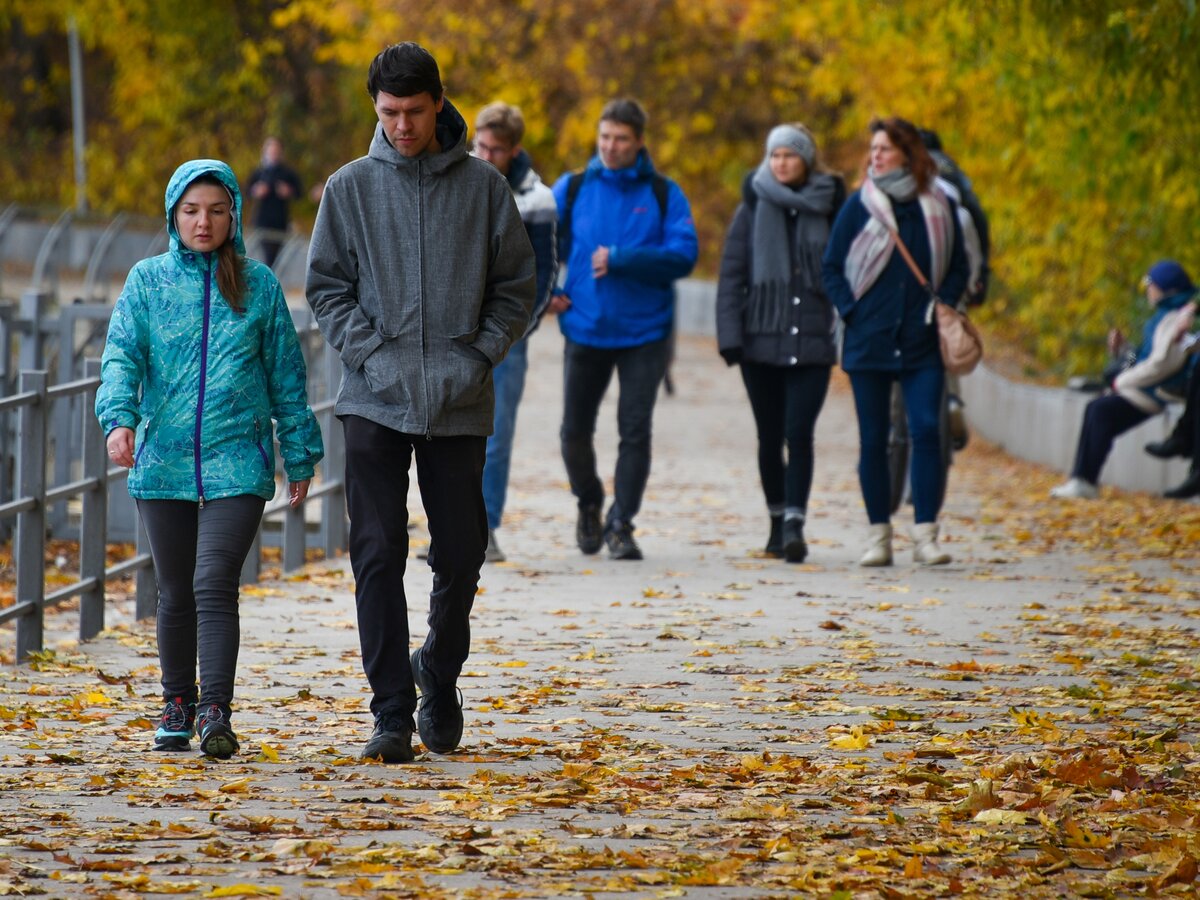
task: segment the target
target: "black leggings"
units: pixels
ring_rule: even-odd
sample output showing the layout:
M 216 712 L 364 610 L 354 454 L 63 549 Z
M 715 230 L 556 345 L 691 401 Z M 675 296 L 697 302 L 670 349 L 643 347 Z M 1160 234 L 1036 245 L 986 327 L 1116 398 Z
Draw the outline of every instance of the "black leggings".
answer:
M 138 510 L 148 533 L 158 586 L 157 634 L 164 700 L 179 697 L 186 703 L 197 700 L 196 671 L 199 654 L 200 689 L 198 698 L 200 705 L 219 704 L 228 718 L 240 641 L 238 602 L 241 569 L 259 526 L 265 502 L 261 497 L 243 495 L 206 502 L 202 509 L 197 502 L 174 500 L 138 500 Z
M 786 367 L 748 362 L 741 365 L 742 376 L 747 390 L 757 427 L 759 472 L 766 501 L 771 515 L 806 513 L 813 476 L 815 423 L 825 400 L 830 380 L 831 366 L 804 366 Z M 783 457 L 785 443 L 787 450 L 786 468 Z

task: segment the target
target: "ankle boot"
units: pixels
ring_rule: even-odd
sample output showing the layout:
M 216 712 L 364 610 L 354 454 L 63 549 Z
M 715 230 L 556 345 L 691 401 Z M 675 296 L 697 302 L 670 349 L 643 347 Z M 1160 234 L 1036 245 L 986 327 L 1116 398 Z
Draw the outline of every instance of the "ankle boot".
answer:
M 788 518 L 783 522 L 783 554 L 786 562 L 797 563 L 803 562 L 807 554 L 807 546 L 803 534 L 804 519 Z
M 893 560 L 892 547 L 893 530 L 891 524 L 871 524 L 866 550 L 860 560 L 860 566 L 890 566 Z
M 1193 468 L 1186 479 L 1178 486 L 1170 490 L 1164 491 L 1164 497 L 1175 499 L 1186 499 L 1195 496 L 1200 495 L 1200 468 Z
M 941 549 L 937 541 L 938 535 L 938 526 L 936 522 L 915 524 L 912 529 L 911 534 L 914 546 L 913 551 L 913 558 L 916 563 L 927 566 L 946 564 L 951 560 L 950 555 Z
M 770 529 L 768 541 L 764 549 L 764 554 L 769 557 L 774 558 L 780 558 L 783 554 L 783 519 L 782 515 L 772 515 L 770 518 Z

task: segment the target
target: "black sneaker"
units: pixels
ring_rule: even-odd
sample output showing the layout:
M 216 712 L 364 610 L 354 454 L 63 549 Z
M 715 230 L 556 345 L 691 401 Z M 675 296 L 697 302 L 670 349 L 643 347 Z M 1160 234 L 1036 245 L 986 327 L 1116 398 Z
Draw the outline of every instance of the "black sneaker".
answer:
M 196 719 L 196 728 L 200 741 L 200 751 L 206 755 L 224 760 L 232 757 L 239 749 L 238 742 L 226 716 L 217 704 L 208 704 L 198 711 Z
M 376 717 L 374 731 L 359 756 L 364 759 L 375 759 L 386 764 L 406 763 L 414 760 L 411 718 L 400 715 L 385 713 Z
M 461 741 L 463 730 L 462 699 L 456 685 L 439 685 L 430 671 L 424 666 L 422 648 L 418 648 L 411 656 L 411 665 L 415 684 L 421 693 L 417 717 L 418 730 L 422 742 L 429 751 L 441 754 L 453 752 Z
M 631 526 L 620 523 L 614 523 L 604 533 L 604 540 L 608 547 L 611 558 L 615 560 L 643 560 L 643 555 L 633 536 L 633 530 Z
M 796 563 L 803 562 L 807 555 L 807 547 L 803 533 L 803 520 L 795 519 L 787 519 L 783 525 L 783 556 L 787 562 Z
M 576 533 L 577 544 L 582 552 L 588 555 L 598 553 L 603 544 L 603 531 L 601 523 L 601 511 L 599 505 L 579 505 Z
M 168 751 L 187 750 L 190 746 L 190 740 L 194 733 L 196 706 L 194 702 L 185 704 L 180 696 L 167 701 L 161 714 L 158 727 L 155 733 L 153 751 Z

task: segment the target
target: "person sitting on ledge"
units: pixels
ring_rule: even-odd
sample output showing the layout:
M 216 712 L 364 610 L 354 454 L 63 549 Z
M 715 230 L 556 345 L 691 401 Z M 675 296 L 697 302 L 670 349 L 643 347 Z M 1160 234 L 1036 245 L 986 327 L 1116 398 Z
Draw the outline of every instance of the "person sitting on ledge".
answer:
M 1169 436 L 1162 441 L 1146 443 L 1145 452 L 1162 459 L 1177 457 L 1191 457 L 1191 463 L 1188 477 L 1178 486 L 1163 493 L 1166 498 L 1184 499 L 1200 495 L 1200 362 L 1193 356 L 1191 362 L 1184 410 Z M 1194 322 L 1200 295 L 1194 295 L 1190 306 L 1186 308 L 1180 319 L 1178 331 L 1185 347 L 1195 350 L 1197 345 L 1197 334 L 1186 335 Z
M 1111 390 L 1091 401 L 1086 408 L 1074 463 L 1069 480 L 1051 490 L 1052 497 L 1068 499 L 1089 499 L 1097 496 L 1099 475 L 1116 437 L 1161 412 L 1168 401 L 1181 394 L 1186 381 L 1187 352 L 1181 327 L 1183 317 L 1189 316 L 1195 288 L 1184 268 L 1172 259 L 1156 262 L 1141 282 L 1153 313 L 1143 329 L 1143 339 L 1133 364 L 1114 378 Z

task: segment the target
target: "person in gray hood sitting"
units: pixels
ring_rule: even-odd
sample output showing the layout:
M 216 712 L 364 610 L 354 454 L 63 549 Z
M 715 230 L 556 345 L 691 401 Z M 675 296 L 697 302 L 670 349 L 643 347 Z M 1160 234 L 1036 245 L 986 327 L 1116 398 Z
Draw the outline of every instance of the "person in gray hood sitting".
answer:
M 466 122 L 444 95 L 437 62 L 423 47 L 405 42 L 383 50 L 370 65 L 367 86 L 379 121 L 367 156 L 345 165 L 327 181 L 311 240 L 306 291 L 320 328 L 343 361 L 343 378 L 335 409 L 344 426 L 351 557 L 363 664 L 373 695 L 374 732 L 360 755 L 388 763 L 412 761 L 413 711 L 421 740 L 429 752 L 451 753 L 461 741 L 463 722 L 457 679 L 470 650 L 469 618 L 488 539 L 482 485 L 486 440 L 493 427 L 493 369 L 526 331 L 534 303 L 536 282 L 534 253 L 508 183 L 493 165 L 468 155 Z M 423 645 L 408 656 L 409 632 L 403 579 L 407 562 L 409 465 L 413 455 L 431 537 L 428 563 L 434 572 L 427 635 Z
M 771 524 L 765 554 L 801 563 L 807 555 L 804 527 L 813 476 L 815 424 L 827 393 L 832 365 L 837 361 L 834 340 L 835 313 L 822 285 L 821 261 L 833 221 L 846 195 L 843 180 L 822 166 L 813 136 L 802 124 L 782 124 L 768 134 L 765 159 L 743 184 L 744 200 L 735 213 L 723 250 L 717 300 L 718 349 L 729 365 L 739 364 L 755 419 L 758 437 L 758 466 Z

